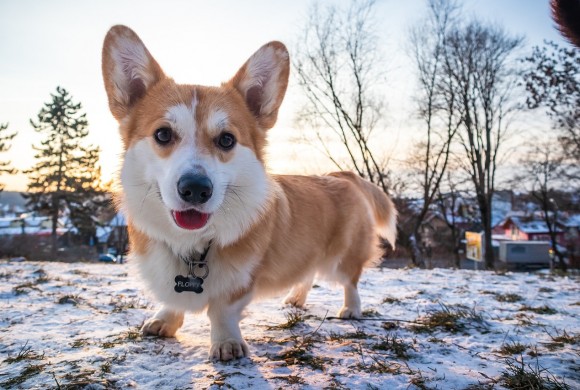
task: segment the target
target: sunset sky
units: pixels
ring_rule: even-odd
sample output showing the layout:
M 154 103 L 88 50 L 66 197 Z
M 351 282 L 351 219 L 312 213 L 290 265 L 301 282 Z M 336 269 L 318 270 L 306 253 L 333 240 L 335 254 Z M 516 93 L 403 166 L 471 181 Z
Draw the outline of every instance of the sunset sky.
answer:
M 9 122 L 11 130 L 20 132 L 10 152 L 0 155 L 0 161 L 10 159 L 17 169 L 26 169 L 34 164 L 32 143 L 39 144 L 40 137 L 29 124 L 59 85 L 67 89 L 82 104 L 88 118 L 90 134 L 89 141 L 100 146 L 103 172 L 107 178 L 113 175 L 118 165 L 121 150 L 116 123 L 108 109 L 100 68 L 102 41 L 109 27 L 115 24 L 125 24 L 136 31 L 167 74 L 179 82 L 210 85 L 215 85 L 230 78 L 251 54 L 264 43 L 273 40 L 280 40 L 286 43 L 292 55 L 309 8 L 311 0 L 188 1 L 112 0 L 90 1 L 68 0 L 0 0 L 0 123 Z M 379 27 L 380 46 L 388 60 L 387 68 L 388 90 L 384 92 L 388 110 L 387 144 L 402 153 L 412 140 L 414 126 L 412 97 L 416 87 L 413 76 L 412 65 L 405 52 L 409 28 L 426 13 L 425 1 L 421 0 L 397 1 L 378 1 L 376 15 Z M 526 36 L 526 52 L 545 39 L 563 43 L 549 16 L 548 0 L 464 0 L 464 6 L 468 15 L 475 15 L 504 25 L 509 32 Z M 293 121 L 300 97 L 300 89 L 292 82 L 277 125 L 270 133 L 269 164 L 271 170 L 280 173 L 307 173 L 324 171 L 330 167 L 321 156 L 306 146 L 291 142 L 297 134 Z M 22 175 L 8 176 L 0 176 L 0 182 L 7 184 L 7 190 L 26 190 L 26 177 Z M 335 4 L 349 4 L 346 0 Z

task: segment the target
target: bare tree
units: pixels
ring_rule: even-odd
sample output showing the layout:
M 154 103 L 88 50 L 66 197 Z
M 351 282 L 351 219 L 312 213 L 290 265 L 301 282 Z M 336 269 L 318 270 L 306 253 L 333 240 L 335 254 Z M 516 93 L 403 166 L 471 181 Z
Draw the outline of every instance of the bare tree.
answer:
M 547 227 L 550 239 L 551 248 L 558 259 L 558 264 L 561 269 L 566 271 L 566 266 L 563 255 L 559 249 L 557 241 L 559 209 L 555 199 L 555 191 L 557 187 L 562 185 L 563 172 L 565 168 L 565 157 L 558 148 L 554 148 L 555 141 L 529 143 L 527 155 L 520 161 L 523 172 L 515 177 L 515 181 L 526 186 L 533 200 L 537 203 L 541 210 L 543 219 Z
M 16 132 L 12 133 L 8 132 L 8 123 L 0 124 L 0 153 L 9 151 L 11 147 L 10 141 L 18 134 Z M 11 166 L 11 161 L 0 161 L 0 174 L 4 173 L 8 174 L 12 174 L 17 171 Z M 4 184 L 0 184 L 0 192 L 2 192 L 4 188 Z
M 534 47 L 532 54 L 523 60 L 529 67 L 524 73 L 524 82 L 527 93 L 526 101 L 528 108 L 533 109 L 541 107 L 545 108 L 548 115 L 552 120 L 554 128 L 559 131 L 559 140 L 566 153 L 575 164 L 580 164 L 580 51 L 576 48 L 568 48 L 562 47 L 553 42 L 547 42 L 541 47 Z
M 385 171 L 386 163 L 370 145 L 371 136 L 378 126 L 383 116 L 384 104 L 379 92 L 382 64 L 377 45 L 374 23 L 374 0 L 361 1 L 353 1 L 347 11 L 331 6 L 322 9 L 318 4 L 314 4 L 311 10 L 295 55 L 293 64 L 298 83 L 304 92 L 308 103 L 297 113 L 297 120 L 315 131 L 316 144 L 339 170 L 352 169 L 361 176 L 378 185 L 386 192 L 389 186 Z M 346 162 L 337 155 L 332 143 L 339 143 L 347 156 Z
M 492 227 L 492 198 L 495 190 L 496 172 L 501 160 L 501 148 L 510 130 L 510 116 L 515 110 L 513 92 L 517 83 L 517 75 L 516 64 L 513 57 L 517 49 L 521 47 L 523 38 L 511 36 L 500 28 L 474 20 L 470 22 L 454 25 L 445 38 L 445 59 L 444 74 L 451 81 L 448 85 L 456 103 L 460 108 L 459 113 L 460 128 L 457 134 L 462 156 L 461 160 L 463 169 L 467 172 L 473 185 L 485 234 L 485 264 L 488 269 L 495 267 L 491 233 Z
M 414 217 L 412 233 L 410 239 L 411 256 L 413 264 L 422 267 L 426 266 L 422 257 L 422 246 L 421 228 L 439 190 L 440 184 L 445 174 L 451 155 L 451 145 L 460 124 L 460 108 L 455 97 L 454 81 L 443 73 L 446 36 L 458 9 L 454 2 L 447 0 L 428 0 L 429 16 L 420 22 L 411 31 L 410 39 L 412 50 L 412 56 L 416 66 L 419 89 L 417 100 L 418 104 L 418 115 L 423 124 L 421 128 L 422 141 L 417 143 L 407 162 L 413 173 L 412 177 L 417 189 L 421 195 L 420 207 Z

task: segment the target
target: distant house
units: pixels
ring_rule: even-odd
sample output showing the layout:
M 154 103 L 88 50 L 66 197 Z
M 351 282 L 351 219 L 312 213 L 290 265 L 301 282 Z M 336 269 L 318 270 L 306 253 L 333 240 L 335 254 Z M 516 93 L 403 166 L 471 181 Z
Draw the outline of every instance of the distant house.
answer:
M 21 193 L 17 192 L 6 191 L 2 191 L 0 194 L 0 217 L 10 217 L 14 215 L 18 216 L 19 215 L 26 212 L 26 200 Z
M 127 224 L 125 217 L 122 212 L 117 212 L 110 221 L 101 226 L 97 227 L 96 234 L 100 247 L 99 249 L 104 252 L 113 250 L 117 254 L 123 254 L 127 252 L 128 241 Z
M 422 240 L 421 245 L 430 251 L 439 252 L 443 249 L 445 251 L 454 252 L 460 250 L 461 240 L 465 231 L 470 230 L 477 222 L 475 206 L 471 200 L 459 196 L 454 198 L 449 195 L 444 195 L 443 201 L 445 202 L 442 210 L 441 204 L 433 204 L 425 217 L 420 229 Z M 448 224 L 453 224 L 456 234 L 455 242 L 452 238 L 452 233 Z
M 564 224 L 565 227 L 567 231 L 574 231 L 571 233 L 575 233 L 577 236 L 580 231 L 580 214 L 575 214 L 577 215 L 572 215 L 568 218 L 566 220 Z
M 501 223 L 511 213 L 514 207 L 514 195 L 513 191 L 509 190 L 498 190 L 493 194 L 492 203 L 492 217 L 491 226 L 494 227 Z
M 512 216 L 507 217 L 493 228 L 493 234 L 499 238 L 503 238 L 508 240 L 521 241 L 550 241 L 549 230 L 547 224 L 542 220 L 536 217 Z M 555 229 L 558 243 L 564 245 L 565 241 L 565 227 L 558 223 Z
M 22 226 L 22 220 L 19 218 L 15 216 L 6 216 L 8 217 L 4 217 L 0 218 L 0 235 L 4 234 L 2 233 L 17 228 L 21 228 Z
M 45 236 L 51 235 L 52 231 L 52 220 L 48 217 L 31 214 L 22 214 L 19 216 L 13 216 L 0 218 L 0 236 L 11 236 L 24 234 L 28 235 Z M 63 222 L 60 219 L 57 229 L 57 234 L 62 235 L 68 230 L 64 228 Z

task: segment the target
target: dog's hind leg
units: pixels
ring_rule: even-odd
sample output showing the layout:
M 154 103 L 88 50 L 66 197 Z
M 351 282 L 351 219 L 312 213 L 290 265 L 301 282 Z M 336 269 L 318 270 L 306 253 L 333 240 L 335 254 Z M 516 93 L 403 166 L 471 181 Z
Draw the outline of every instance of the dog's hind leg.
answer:
M 338 317 L 347 319 L 348 318 L 352 318 L 356 319 L 362 317 L 361 306 L 361 302 L 357 287 L 357 283 L 350 282 L 343 285 L 345 294 L 344 303 L 338 314 Z
M 183 312 L 170 309 L 166 307 L 162 307 L 155 315 L 144 323 L 141 330 L 144 335 L 154 335 L 164 337 L 174 337 L 176 332 L 183 324 L 184 316 Z
M 305 280 L 299 283 L 292 287 L 292 288 L 284 300 L 284 304 L 289 304 L 293 306 L 301 308 L 304 307 L 308 294 L 312 286 L 314 278 L 314 274 L 313 274 L 306 277 Z
M 344 304 L 338 313 L 338 317 L 343 318 L 362 318 L 361 302 L 357 287 L 363 268 L 364 261 L 350 261 L 348 262 L 342 262 L 338 270 L 338 281 L 344 286 Z
M 378 244 L 378 239 L 371 224 L 364 224 L 358 231 L 358 235 L 352 240 L 353 244 L 348 249 L 345 255 L 340 262 L 337 269 L 337 280 L 344 288 L 344 304 L 337 315 L 341 318 L 362 318 L 361 301 L 357 287 L 365 265 L 372 264 L 374 259 L 379 258 L 381 253 Z

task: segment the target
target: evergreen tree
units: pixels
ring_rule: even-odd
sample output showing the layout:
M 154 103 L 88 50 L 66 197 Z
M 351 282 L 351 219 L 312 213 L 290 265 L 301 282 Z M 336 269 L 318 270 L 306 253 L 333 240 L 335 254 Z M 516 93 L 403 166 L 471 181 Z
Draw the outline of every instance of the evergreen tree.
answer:
M 16 132 L 12 133 L 8 133 L 8 123 L 0 124 L 0 152 L 7 152 L 11 147 L 10 141 L 18 134 Z M 11 174 L 15 173 L 17 171 L 11 167 L 11 161 L 0 161 L 0 174 L 4 173 Z M 4 184 L 0 184 L 0 192 L 2 192 L 4 188 Z
M 97 165 L 100 151 L 98 147 L 84 145 L 83 141 L 88 134 L 86 114 L 81 112 L 81 103 L 74 103 L 69 93 L 63 88 L 57 87 L 56 94 L 51 94 L 51 101 L 45 104 L 38 114 L 36 121 L 30 121 L 36 132 L 45 136 L 39 145 L 32 147 L 38 152 L 35 156 L 37 163 L 30 169 L 24 172 L 29 175 L 28 194 L 28 205 L 34 210 L 50 216 L 52 220 L 52 254 L 56 256 L 56 248 L 58 217 L 68 211 L 71 222 L 81 234 L 94 235 L 96 222 L 94 218 L 94 200 L 100 192 L 100 169 Z

